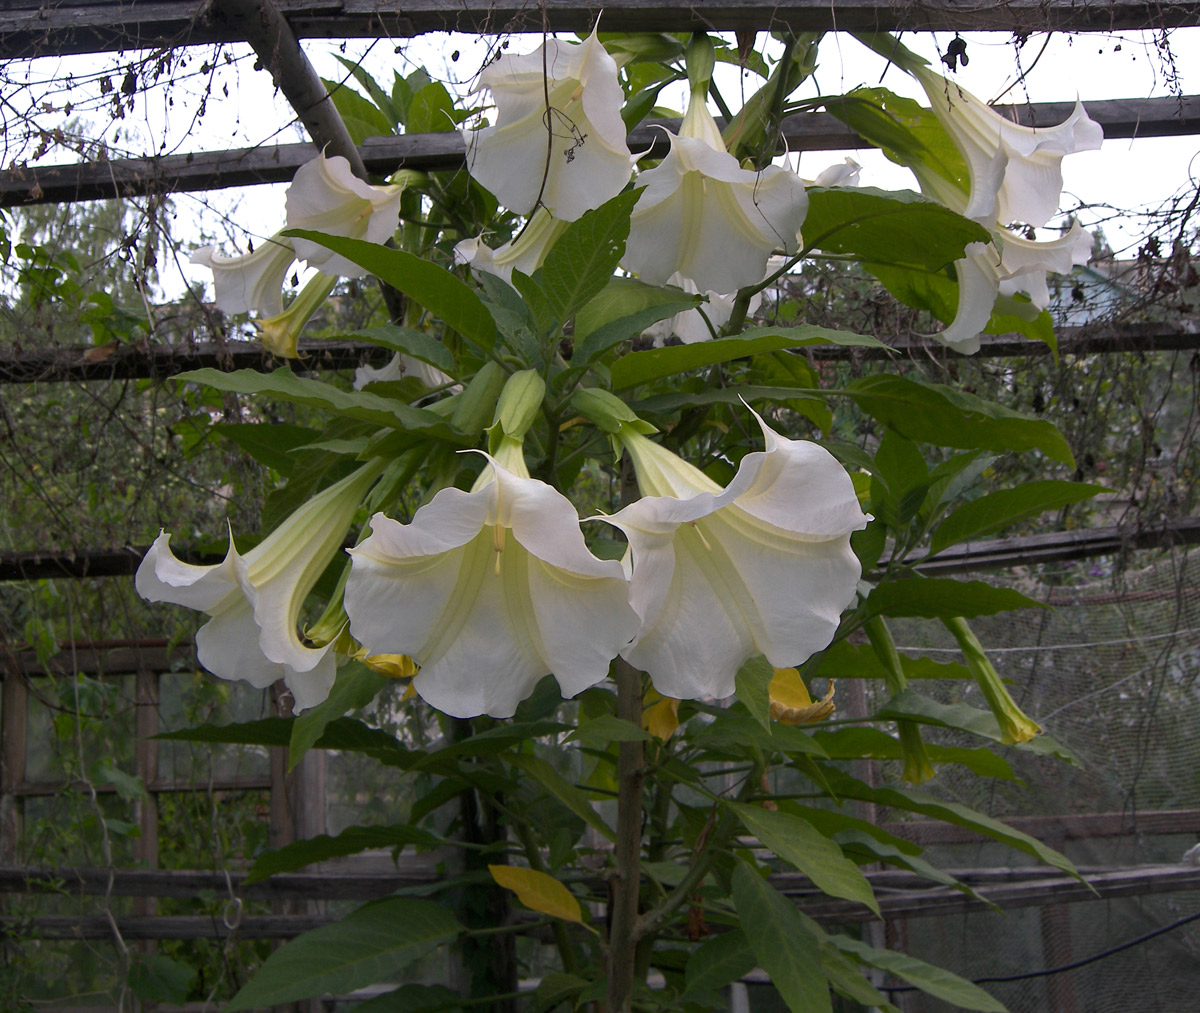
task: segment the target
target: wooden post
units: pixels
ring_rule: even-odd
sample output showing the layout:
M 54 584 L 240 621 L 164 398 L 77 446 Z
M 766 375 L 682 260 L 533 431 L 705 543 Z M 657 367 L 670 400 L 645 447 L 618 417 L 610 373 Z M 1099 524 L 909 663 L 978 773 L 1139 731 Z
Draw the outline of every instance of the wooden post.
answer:
M 1072 947 L 1070 905 L 1063 903 L 1053 903 L 1040 907 L 1040 924 L 1042 936 L 1044 965 L 1047 969 L 1069 963 L 1073 960 Z M 1071 971 L 1060 974 L 1051 975 L 1046 978 L 1048 1009 L 1056 1013 L 1076 1013 L 1075 989 Z M 1061 853 L 1065 845 L 1065 835 L 1061 833 L 1047 839 L 1046 843 Z
M 17 865 L 18 861 L 21 827 L 21 803 L 15 791 L 24 782 L 26 774 L 27 687 L 21 674 L 15 665 L 0 673 L 3 683 L 0 719 L 0 864 Z
M 146 787 L 146 796 L 138 803 L 138 818 L 141 836 L 135 841 L 135 858 L 149 868 L 156 868 L 158 857 L 158 816 L 156 787 L 158 780 L 158 743 L 152 737 L 158 733 L 159 674 L 146 670 L 139 670 L 135 678 L 136 735 L 135 758 L 135 771 Z M 156 901 L 151 897 L 135 898 L 134 911 L 136 915 L 152 915 L 156 913 Z

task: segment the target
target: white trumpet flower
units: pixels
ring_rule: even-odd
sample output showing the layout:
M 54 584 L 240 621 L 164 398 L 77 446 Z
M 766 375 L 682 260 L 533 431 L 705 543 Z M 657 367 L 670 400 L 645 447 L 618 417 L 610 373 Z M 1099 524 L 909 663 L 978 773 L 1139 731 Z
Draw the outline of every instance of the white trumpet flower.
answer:
M 151 602 L 169 602 L 202 611 L 212 617 L 196 634 L 197 655 L 204 668 L 223 679 L 244 681 L 263 689 L 282 677 L 293 695 L 297 712 L 316 705 L 327 697 L 335 676 L 335 659 L 330 647 L 310 648 L 301 643 L 297 629 L 301 606 L 319 577 L 338 552 L 364 495 L 383 469 L 384 462 L 377 459 L 315 496 L 294 512 L 265 539 L 242 556 L 231 542 L 224 561 L 208 567 L 181 562 L 170 549 L 170 534 L 161 532 L 138 568 L 134 583 L 139 595 Z
M 595 31 L 579 45 L 551 38 L 531 54 L 500 57 L 481 72 L 478 88 L 489 88 L 496 104 L 496 124 L 481 129 L 464 131 L 469 173 L 505 206 L 520 214 L 529 214 L 539 203 L 559 220 L 572 221 L 620 193 L 632 173 L 625 126 L 620 114 L 624 96 L 617 77 L 617 64 L 602 46 Z
M 625 425 L 617 437 L 633 463 L 643 497 L 607 519 L 627 534 L 631 550 L 631 600 L 642 622 L 638 638 L 622 656 L 648 673 L 660 693 L 677 698 L 725 697 L 733 694 L 736 672 L 747 659 L 761 653 L 777 668 L 795 667 L 829 644 L 843 611 L 854 599 L 861 567 L 850 546 L 850 533 L 867 525 L 848 475 L 832 455 L 814 443 L 783 438 L 758 417 L 767 449 L 743 457 L 734 480 L 723 490 L 694 466 Z
M 297 257 L 291 240 L 276 234 L 261 243 L 252 253 L 231 257 L 220 254 L 212 244 L 200 247 L 190 256 L 190 262 L 208 267 L 212 270 L 216 304 L 220 310 L 228 314 L 254 312 L 264 317 L 273 317 L 283 312 L 282 289 L 287 273 Z
M 518 441 L 506 438 L 470 493 L 451 488 L 441 490 L 405 525 L 378 513 L 371 519 L 372 534 L 351 552 L 353 563 L 344 598 L 352 635 L 372 654 L 405 654 L 421 667 L 412 685 L 426 702 L 450 715 L 509 717 L 542 677 L 552 672 L 565 696 L 571 697 L 607 677 L 610 661 L 632 640 L 638 625 L 620 563 L 596 559 L 586 548 L 575 509 L 558 491 L 528 476 Z

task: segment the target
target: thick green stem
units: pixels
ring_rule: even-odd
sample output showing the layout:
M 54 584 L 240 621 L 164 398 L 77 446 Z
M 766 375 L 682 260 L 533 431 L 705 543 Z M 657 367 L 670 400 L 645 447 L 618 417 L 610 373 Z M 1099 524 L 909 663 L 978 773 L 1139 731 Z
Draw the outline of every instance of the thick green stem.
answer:
M 877 616 L 865 622 L 864 628 L 875 654 L 885 668 L 885 684 L 889 693 L 894 696 L 906 687 L 907 683 L 893 638 L 884 620 Z M 902 750 L 904 778 L 914 785 L 918 785 L 932 778 L 936 773 L 925 749 L 919 726 L 911 720 L 898 720 L 897 724 Z
M 642 800 L 645 769 L 644 744 L 640 741 L 618 743 L 618 809 L 613 871 L 610 877 L 610 919 L 607 950 L 608 964 L 608 984 L 606 1013 L 631 1013 L 639 932 L 638 913 L 641 880 Z M 641 727 L 642 673 L 619 657 L 613 662 L 613 672 L 617 685 L 617 717 Z

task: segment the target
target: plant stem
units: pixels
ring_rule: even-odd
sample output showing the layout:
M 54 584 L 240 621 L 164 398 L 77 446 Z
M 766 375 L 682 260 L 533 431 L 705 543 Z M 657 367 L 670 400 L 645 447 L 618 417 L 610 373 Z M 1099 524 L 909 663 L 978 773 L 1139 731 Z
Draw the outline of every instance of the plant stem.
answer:
M 618 811 L 613 873 L 610 878 L 611 904 L 608 943 L 608 984 L 606 1013 L 631 1013 L 636 964 L 636 946 L 638 938 L 638 909 L 641 880 L 642 800 L 645 758 L 643 742 L 619 742 L 618 759 Z M 642 704 L 642 673 L 619 657 L 613 662 L 613 672 L 617 685 L 617 716 L 640 727 Z

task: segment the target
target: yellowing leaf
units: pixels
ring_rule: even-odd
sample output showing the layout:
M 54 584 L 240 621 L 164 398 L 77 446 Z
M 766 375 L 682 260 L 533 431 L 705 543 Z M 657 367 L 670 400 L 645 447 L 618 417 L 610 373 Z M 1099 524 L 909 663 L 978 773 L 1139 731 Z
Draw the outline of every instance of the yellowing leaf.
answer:
M 827 694 L 821 701 L 814 703 L 797 669 L 793 668 L 780 669 L 776 668 L 769 687 L 771 717 L 782 723 L 791 725 L 821 721 L 835 712 L 833 698 L 835 686 L 831 679 Z
M 657 738 L 665 741 L 674 733 L 679 726 L 678 714 L 679 700 L 661 695 L 653 687 L 649 687 L 644 696 L 642 718 L 643 727 Z
M 522 903 L 533 910 L 561 919 L 582 924 L 582 912 L 578 901 L 565 886 L 552 876 L 529 868 L 505 865 L 488 865 L 489 870 L 494 880 L 501 886 L 514 892 Z

